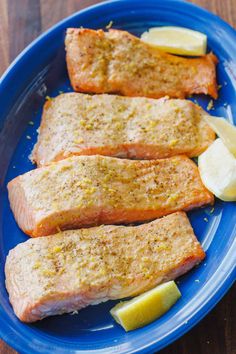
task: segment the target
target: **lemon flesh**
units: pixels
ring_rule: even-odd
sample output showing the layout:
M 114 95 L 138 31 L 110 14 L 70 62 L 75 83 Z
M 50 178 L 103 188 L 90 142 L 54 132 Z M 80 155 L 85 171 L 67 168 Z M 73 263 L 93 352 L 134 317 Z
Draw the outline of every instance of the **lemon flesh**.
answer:
M 206 54 L 207 42 L 207 36 L 200 32 L 181 27 L 169 26 L 162 27 L 157 27 L 151 28 L 146 32 L 141 35 L 141 39 L 145 42 L 155 46 L 164 51 L 175 54 L 191 56 L 200 56 Z
M 133 330 L 137 328 L 142 327 L 150 323 L 165 313 L 181 296 L 180 292 L 174 281 L 171 281 L 160 285 L 151 290 L 132 299 L 128 301 L 122 302 L 113 307 L 110 312 L 114 319 L 127 331 Z
M 224 119 L 225 118 L 213 117 L 209 115 L 208 116 L 204 116 L 204 118 L 209 126 L 211 127 L 222 140 L 223 142 L 233 155 L 236 157 L 236 127 L 231 124 Z
M 200 174 L 202 181 L 207 188 L 220 199 L 224 201 L 236 201 L 236 160 L 234 156 L 228 149 L 220 138 L 217 138 L 213 143 L 206 151 L 199 156 L 198 161 L 198 165 Z

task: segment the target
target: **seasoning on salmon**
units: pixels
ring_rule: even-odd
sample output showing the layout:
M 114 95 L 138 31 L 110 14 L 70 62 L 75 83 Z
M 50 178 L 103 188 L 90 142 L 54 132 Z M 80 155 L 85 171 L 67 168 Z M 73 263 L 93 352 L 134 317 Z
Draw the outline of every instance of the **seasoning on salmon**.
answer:
M 218 95 L 217 91 L 216 72 L 216 64 L 218 61 L 215 55 L 211 53 L 199 58 L 184 58 L 166 53 L 142 41 L 138 38 L 125 31 L 115 30 L 112 29 L 107 32 L 99 30 L 68 28 L 65 42 L 67 55 L 66 56 L 68 71 L 71 83 L 75 91 L 97 93 L 118 93 L 127 96 L 142 96 L 154 98 L 158 98 L 167 95 L 171 97 L 183 98 L 193 94 L 208 94 L 216 99 Z
M 158 284 L 174 279 L 188 271 L 205 257 L 205 253 L 196 238 L 187 217 L 184 212 L 178 212 L 146 224 L 135 226 L 103 226 L 92 228 L 61 232 L 53 236 L 31 239 L 16 246 L 7 257 L 5 269 L 6 277 L 6 285 L 14 311 L 20 320 L 26 322 L 34 322 L 48 316 L 75 311 L 92 304 L 96 304 L 112 299 L 118 299 L 137 295 L 154 287 Z
M 10 204 L 19 227 L 27 234 L 34 237 L 52 234 L 62 230 L 94 225 L 138 222 L 149 220 L 181 210 L 187 210 L 213 202 L 213 195 L 204 186 L 199 175 L 198 168 L 195 163 L 184 155 L 158 160 L 126 160 L 96 155 L 94 156 L 75 156 L 31 171 L 17 177 L 8 183 L 8 187 Z
M 183 153 L 191 157 L 199 155 L 215 140 L 215 134 L 202 117 L 208 113 L 190 101 L 184 100 L 163 98 L 158 100 L 146 98 L 133 98 L 103 94 L 94 96 L 77 93 L 66 93 L 58 96 L 45 104 L 38 140 L 33 150 L 32 159 L 40 166 L 75 155 L 93 155 L 97 154 L 142 159 L 154 159 L 168 157 Z

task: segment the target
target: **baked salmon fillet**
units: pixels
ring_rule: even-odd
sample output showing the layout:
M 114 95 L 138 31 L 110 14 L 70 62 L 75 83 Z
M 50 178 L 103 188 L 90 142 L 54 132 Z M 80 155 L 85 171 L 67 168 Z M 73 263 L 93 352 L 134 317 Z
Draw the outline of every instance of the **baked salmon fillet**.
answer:
M 206 189 L 201 181 L 196 164 L 186 156 L 182 155 L 160 160 L 126 160 L 97 155 L 93 156 L 75 156 L 31 171 L 17 177 L 8 183 L 8 187 L 10 204 L 19 227 L 27 234 L 34 237 L 53 234 L 61 230 L 103 224 L 131 223 L 149 220 L 181 210 L 187 210 L 213 202 L 213 194 Z
M 158 284 L 174 279 L 191 269 L 205 257 L 205 253 L 196 238 L 187 217 L 184 212 L 178 212 L 139 226 L 103 226 L 86 229 L 64 231 L 53 236 L 31 239 L 16 246 L 7 257 L 5 269 L 6 277 L 6 285 L 15 314 L 23 322 L 34 322 L 48 316 L 71 312 L 93 304 L 97 304 L 112 299 L 118 299 L 137 295 L 154 287 Z
M 216 72 L 216 64 L 218 61 L 215 55 L 211 53 L 199 58 L 184 58 L 166 53 L 149 44 L 145 43 L 138 38 L 125 31 L 117 30 L 110 30 L 106 32 L 99 30 L 68 28 L 65 41 L 67 66 L 71 83 L 75 91 L 95 93 L 118 93 L 127 96 L 142 96 L 154 98 L 158 98 L 167 95 L 171 97 L 183 98 L 193 94 L 208 94 L 216 99 L 218 95 L 217 91 Z
M 158 100 L 140 97 L 134 98 L 103 94 L 94 96 L 78 93 L 67 93 L 45 102 L 38 140 L 33 151 L 32 160 L 40 166 L 75 155 L 93 155 L 97 154 L 142 159 L 154 159 L 167 157 L 179 154 L 185 154 L 191 157 L 196 156 L 203 152 L 215 139 L 215 134 L 202 117 L 208 113 L 190 101 L 186 100 L 162 98 Z

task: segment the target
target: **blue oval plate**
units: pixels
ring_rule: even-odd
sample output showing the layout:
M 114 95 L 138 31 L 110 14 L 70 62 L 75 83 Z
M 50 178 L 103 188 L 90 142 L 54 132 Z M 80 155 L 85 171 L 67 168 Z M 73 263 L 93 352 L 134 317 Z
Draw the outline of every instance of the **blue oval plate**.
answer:
M 66 28 L 83 26 L 93 28 L 104 28 L 112 20 L 115 28 L 128 30 L 138 36 L 149 27 L 167 25 L 183 26 L 206 33 L 208 37 L 209 50 L 213 50 L 220 60 L 218 67 L 218 82 L 222 86 L 219 99 L 214 104 L 213 114 L 226 117 L 232 122 L 236 114 L 236 79 L 235 72 L 236 54 L 235 50 L 236 34 L 234 30 L 219 18 L 198 7 L 179 0 L 158 1 L 154 0 L 120 0 L 107 2 L 84 10 L 59 23 L 32 43 L 15 61 L 3 76 L 0 86 L 1 107 L 0 116 L 0 145 L 1 167 L 0 176 L 1 186 L 0 213 L 0 243 L 1 261 L 0 284 L 0 334 L 2 339 L 22 353 L 95 353 L 140 353 L 153 352 L 162 348 L 181 336 L 199 321 L 220 299 L 229 288 L 235 277 L 235 257 L 236 207 L 235 203 L 226 203 L 216 200 L 214 208 L 209 207 L 191 212 L 189 216 L 195 231 L 207 254 L 205 262 L 180 279 L 179 286 L 183 296 L 170 311 L 158 320 L 143 328 L 127 333 L 113 321 L 109 313 L 110 308 L 114 306 L 115 302 L 109 302 L 81 310 L 78 315 L 67 315 L 51 317 L 32 325 L 23 324 L 15 316 L 10 305 L 4 283 L 4 263 L 9 250 L 27 238 L 18 228 L 9 207 L 7 196 L 6 185 L 9 180 L 33 168 L 28 158 L 36 139 L 36 130 L 39 125 L 42 106 L 46 95 L 55 96 L 61 91 L 71 91 L 65 64 L 64 37 Z M 202 96 L 196 96 L 197 100 L 205 109 L 210 99 Z

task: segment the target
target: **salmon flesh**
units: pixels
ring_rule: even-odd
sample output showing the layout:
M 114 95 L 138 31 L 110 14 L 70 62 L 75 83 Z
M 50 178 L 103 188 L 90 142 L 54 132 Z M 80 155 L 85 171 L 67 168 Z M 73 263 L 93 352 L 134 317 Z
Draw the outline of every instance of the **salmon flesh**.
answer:
M 94 156 L 75 156 L 28 172 L 15 178 L 9 182 L 8 187 L 10 204 L 19 227 L 27 234 L 34 237 L 53 234 L 61 230 L 104 224 L 113 224 L 139 222 L 150 220 L 181 210 L 187 210 L 213 202 L 213 195 L 204 186 L 200 178 L 198 168 L 194 162 L 184 155 L 175 156 L 170 158 L 157 160 L 128 160 L 96 155 Z
M 184 98 L 193 94 L 208 94 L 217 99 L 216 64 L 218 61 L 215 55 L 211 53 L 198 58 L 186 58 L 166 53 L 149 44 L 145 43 L 138 38 L 125 31 L 117 30 L 110 30 L 107 32 L 100 30 L 69 28 L 65 39 L 67 67 L 72 86 L 75 91 L 95 93 L 117 93 L 126 96 L 142 96 L 154 98 L 158 98 L 167 95 L 171 97 Z
M 49 316 L 78 310 L 89 305 L 96 304 L 112 299 L 118 299 L 137 295 L 154 287 L 158 284 L 174 279 L 183 274 L 197 264 L 205 257 L 205 253 L 196 238 L 187 217 L 184 212 L 178 212 L 149 223 L 137 226 L 105 226 L 61 232 L 53 236 L 31 239 L 16 246 L 7 257 L 5 269 L 6 277 L 6 285 L 12 306 L 18 318 L 25 322 L 33 322 Z
M 134 98 L 103 94 L 99 95 L 91 95 L 76 93 L 66 93 L 48 101 L 45 105 L 37 143 L 33 149 L 32 160 L 41 166 L 75 155 L 93 155 L 97 154 L 139 159 L 153 159 L 169 157 L 179 154 L 185 154 L 190 157 L 199 155 L 215 140 L 215 134 L 202 117 L 208 113 L 190 101 L 186 100 L 162 98 L 158 100 L 140 97 Z

